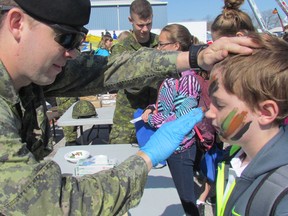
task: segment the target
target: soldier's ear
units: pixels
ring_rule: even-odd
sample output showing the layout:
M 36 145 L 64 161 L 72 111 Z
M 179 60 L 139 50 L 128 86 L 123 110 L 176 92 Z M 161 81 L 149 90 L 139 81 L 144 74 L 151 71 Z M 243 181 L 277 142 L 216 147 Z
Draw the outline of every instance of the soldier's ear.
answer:
M 24 26 L 28 28 L 28 25 L 26 25 L 25 24 L 25 20 L 27 21 L 27 16 L 26 19 L 25 19 L 24 12 L 22 11 L 18 8 L 12 8 L 7 14 L 7 18 L 5 21 L 8 26 L 9 30 L 15 39 L 15 40 L 20 41 L 21 36 L 22 32 L 27 28 L 24 28 Z M 26 23 L 27 24 L 28 22 Z

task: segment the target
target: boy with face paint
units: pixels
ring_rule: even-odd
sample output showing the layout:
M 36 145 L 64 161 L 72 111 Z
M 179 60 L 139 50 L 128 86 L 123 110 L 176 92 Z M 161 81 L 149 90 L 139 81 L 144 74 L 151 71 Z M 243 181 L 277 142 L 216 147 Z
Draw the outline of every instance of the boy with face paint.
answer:
M 287 126 L 280 125 L 288 114 L 288 89 L 287 85 L 288 77 L 288 63 L 287 58 L 288 44 L 282 40 L 272 36 L 264 35 L 260 36 L 254 34 L 249 36 L 263 44 L 263 48 L 255 50 L 251 56 L 231 55 L 223 61 L 215 65 L 211 73 L 211 83 L 209 89 L 209 93 L 211 100 L 210 110 L 206 112 L 206 117 L 211 118 L 214 125 L 222 141 L 241 147 L 241 148 L 231 161 L 228 175 L 228 181 L 224 182 L 225 176 L 225 162 L 219 164 L 217 180 L 217 215 L 244 215 L 248 205 L 248 201 L 259 182 L 262 179 L 272 170 L 287 165 L 288 137 Z M 288 195 L 284 195 L 276 207 L 275 215 L 281 215 L 287 211 Z M 250 211 L 258 211 L 262 208 L 254 209 L 252 204 Z M 262 199 L 269 199 L 270 196 L 266 196 Z

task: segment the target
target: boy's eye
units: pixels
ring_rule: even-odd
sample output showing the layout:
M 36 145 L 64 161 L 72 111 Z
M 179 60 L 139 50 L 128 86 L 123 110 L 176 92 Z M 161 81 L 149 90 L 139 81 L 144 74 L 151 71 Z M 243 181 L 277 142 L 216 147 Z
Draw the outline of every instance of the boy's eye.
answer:
M 212 100 L 211 104 L 212 102 L 213 104 L 218 110 L 222 110 L 225 106 L 217 101 L 218 100 Z
M 224 107 L 225 106 L 217 105 L 216 104 L 216 108 L 219 110 L 222 110 Z

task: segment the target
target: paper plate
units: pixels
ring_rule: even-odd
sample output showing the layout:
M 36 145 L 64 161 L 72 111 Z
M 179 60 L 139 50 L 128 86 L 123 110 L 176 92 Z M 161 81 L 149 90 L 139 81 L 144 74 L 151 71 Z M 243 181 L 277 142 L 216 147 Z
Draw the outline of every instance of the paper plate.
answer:
M 64 157 L 67 161 L 74 163 L 76 163 L 81 159 L 85 159 L 89 157 L 90 155 L 91 154 L 87 151 L 83 150 L 76 150 L 65 154 Z

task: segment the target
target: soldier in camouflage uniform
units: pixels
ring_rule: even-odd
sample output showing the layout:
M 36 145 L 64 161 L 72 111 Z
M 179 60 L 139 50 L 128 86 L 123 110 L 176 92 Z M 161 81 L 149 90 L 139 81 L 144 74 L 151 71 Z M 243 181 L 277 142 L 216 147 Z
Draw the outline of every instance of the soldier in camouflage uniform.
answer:
M 139 108 L 145 109 L 150 104 L 154 103 L 157 99 L 158 87 L 161 82 L 157 81 L 143 88 L 137 87 L 127 89 L 119 90 L 117 95 L 116 106 L 113 121 L 112 129 L 109 136 L 109 142 L 114 144 L 133 143 L 137 143 L 134 125 L 129 122 L 133 117 L 134 112 Z M 125 51 L 136 51 L 143 47 L 155 48 L 158 44 L 158 35 L 150 32 L 152 28 L 153 11 L 150 3 L 146 0 L 134 0 L 130 7 L 130 15 L 129 20 L 132 24 L 133 32 L 120 42 L 114 45 L 111 50 L 111 55 L 122 53 Z M 134 70 L 138 69 L 136 66 Z
M 9 215 L 120 215 L 138 204 L 142 195 L 146 181 L 148 172 L 154 164 L 167 158 L 177 147 L 186 134 L 202 116 L 199 110 L 158 130 L 146 146 L 114 169 L 78 178 L 62 175 L 58 164 L 53 161 L 42 159 L 52 151 L 47 145 L 51 132 L 47 117 L 45 123 L 41 127 L 38 123 L 36 110 L 43 105 L 43 117 L 46 109 L 45 97 L 72 97 L 93 95 L 130 86 L 140 86 L 147 85 L 153 80 L 173 75 L 177 69 L 181 71 L 189 68 L 189 53 L 161 52 L 149 49 L 142 50 L 132 53 L 127 53 L 108 59 L 84 54 L 75 59 L 78 48 L 84 36 L 81 32 L 85 30 L 81 27 L 89 22 L 90 8 L 90 0 L 54 0 L 53 2 L 44 0 L 0 0 L 1 19 L 0 36 L 0 117 L 0 172 L 0 214 Z M 250 49 L 237 46 L 234 41 L 253 45 L 252 41 L 236 38 L 227 44 L 227 40 L 221 40 L 200 53 L 198 60 L 209 69 L 212 64 L 221 59 L 223 49 L 227 47 L 234 51 L 241 50 L 245 53 L 251 53 Z M 190 55 L 191 67 L 196 65 L 197 55 Z M 142 68 L 134 72 L 134 66 L 141 62 Z
M 56 99 L 58 111 L 60 115 L 63 115 L 68 108 L 79 99 L 76 97 L 57 97 Z M 66 141 L 65 146 L 69 146 L 74 145 L 76 144 L 77 134 L 77 127 L 75 126 L 66 126 L 61 128 L 63 128 L 63 129 L 65 140 Z

